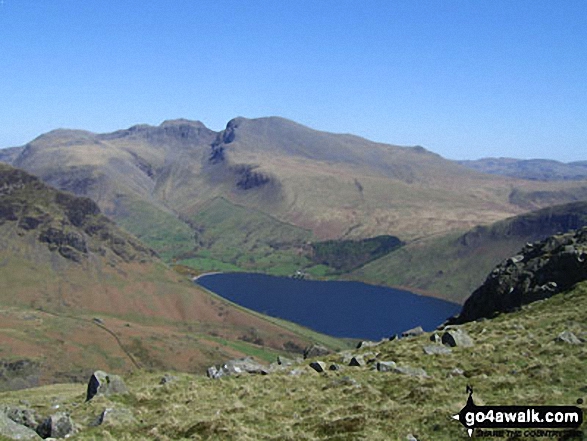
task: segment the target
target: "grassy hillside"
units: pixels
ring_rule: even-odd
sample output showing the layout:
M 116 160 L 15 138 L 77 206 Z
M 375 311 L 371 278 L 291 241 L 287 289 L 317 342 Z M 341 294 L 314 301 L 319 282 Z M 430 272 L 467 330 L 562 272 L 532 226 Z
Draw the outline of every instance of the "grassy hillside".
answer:
M 26 172 L 4 165 L 0 166 L 0 302 L 3 323 L 0 327 L 0 359 L 5 361 L 32 360 L 38 367 L 38 382 L 83 376 L 96 365 L 116 371 L 127 371 L 138 366 L 198 371 L 225 358 L 248 354 L 264 357 L 306 345 L 323 337 L 299 327 L 280 323 L 238 307 L 196 287 L 186 278 L 171 270 L 151 250 L 100 213 L 98 206 L 90 200 L 54 190 Z M 335 341 L 325 337 L 326 344 Z
M 477 227 L 465 233 L 452 233 L 448 235 L 413 242 L 351 273 L 348 277 L 377 284 L 406 287 L 437 295 L 448 300 L 462 303 L 473 290 L 481 285 L 489 271 L 501 261 L 515 254 L 528 242 L 532 242 L 560 232 L 564 232 L 587 225 L 587 202 L 576 202 L 547 208 L 507 219 L 488 226 Z
M 399 366 L 425 369 L 426 377 L 374 371 L 373 364 L 362 367 L 343 366 L 340 370 L 319 374 L 307 366 L 309 362 L 264 376 L 248 375 L 211 380 L 202 376 L 178 374 L 175 380 L 163 385 L 159 384 L 162 373 L 150 374 L 138 371 L 125 377 L 130 390 L 128 395 L 95 398 L 84 404 L 86 386 L 81 384 L 67 384 L 0 394 L 0 403 L 16 407 L 24 400 L 42 415 L 55 413 L 51 406 L 58 406 L 83 428 L 75 439 L 115 439 L 119 440 L 152 439 L 229 439 L 252 440 L 266 439 L 315 440 L 338 439 L 402 440 L 407 439 L 451 441 L 470 439 L 461 424 L 451 418 L 466 404 L 466 386 L 472 385 L 476 405 L 578 405 L 586 415 L 584 381 L 587 357 L 587 284 L 581 283 L 570 292 L 523 307 L 521 311 L 503 315 L 488 321 L 469 323 L 461 326 L 473 339 L 474 347 L 455 347 L 446 355 L 427 355 L 422 348 L 430 343 L 429 334 L 383 343 L 377 346 L 353 351 L 381 361 L 395 361 Z M 106 408 L 125 409 L 134 419 L 115 419 L 96 427 L 90 425 Z M 574 332 L 584 343 L 572 344 L 556 341 L 562 331 Z M 329 364 L 340 363 L 341 354 L 321 358 Z M 291 369 L 298 369 L 298 375 L 290 375 Z M 530 436 L 523 439 L 544 439 Z

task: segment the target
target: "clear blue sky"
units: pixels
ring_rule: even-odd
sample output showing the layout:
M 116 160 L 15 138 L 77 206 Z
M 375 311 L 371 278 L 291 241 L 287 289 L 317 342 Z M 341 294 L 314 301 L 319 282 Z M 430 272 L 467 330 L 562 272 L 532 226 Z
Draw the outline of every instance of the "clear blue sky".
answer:
M 158 124 L 164 120 L 182 117 L 200 120 L 214 130 L 221 130 L 232 117 L 282 116 L 320 130 L 353 133 L 376 141 L 404 145 L 421 145 L 450 159 L 466 159 L 493 156 L 587 160 L 587 1 L 583 0 L 427 0 L 336 1 L 324 0 L 157 0 L 0 0 L 0 147 L 21 145 L 40 134 L 59 127 L 108 132 L 138 123 Z

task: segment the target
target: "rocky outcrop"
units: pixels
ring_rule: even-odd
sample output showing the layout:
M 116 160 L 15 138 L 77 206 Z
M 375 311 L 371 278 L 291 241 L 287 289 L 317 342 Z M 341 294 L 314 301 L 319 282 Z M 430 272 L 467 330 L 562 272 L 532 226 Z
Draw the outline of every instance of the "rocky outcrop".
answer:
M 80 197 L 53 189 L 44 184 L 37 178 L 21 170 L 0 164 L 0 226 L 8 222 L 15 222 L 17 227 L 16 232 L 17 236 L 35 235 L 37 241 L 63 257 L 79 264 L 88 259 L 91 253 L 106 254 L 110 252 L 126 262 L 135 261 L 147 261 L 155 256 L 154 252 L 146 247 L 137 240 L 116 227 L 114 223 L 102 215 L 97 204 L 89 198 Z
M 448 323 L 463 323 L 483 318 L 489 318 L 499 313 L 511 311 L 531 302 L 547 298 L 571 288 L 577 283 L 587 279 L 587 226 L 574 232 L 550 237 L 543 241 L 525 245 L 519 254 L 507 259 L 495 268 L 482 286 L 475 291 L 464 304 L 462 311 L 458 316 L 451 319 Z

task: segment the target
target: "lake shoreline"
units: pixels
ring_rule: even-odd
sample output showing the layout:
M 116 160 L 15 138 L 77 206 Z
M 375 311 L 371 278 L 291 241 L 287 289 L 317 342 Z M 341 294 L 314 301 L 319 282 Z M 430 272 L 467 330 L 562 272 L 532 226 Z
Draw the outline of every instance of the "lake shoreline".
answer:
M 262 314 L 290 321 L 309 328 L 315 331 L 339 338 L 371 339 L 376 341 L 421 325 L 426 330 L 432 330 L 460 311 L 461 305 L 433 297 L 426 296 L 407 290 L 375 285 L 357 281 L 343 280 L 335 280 L 323 281 L 274 276 L 258 273 L 232 272 L 212 272 L 199 275 L 193 282 L 227 300 Z

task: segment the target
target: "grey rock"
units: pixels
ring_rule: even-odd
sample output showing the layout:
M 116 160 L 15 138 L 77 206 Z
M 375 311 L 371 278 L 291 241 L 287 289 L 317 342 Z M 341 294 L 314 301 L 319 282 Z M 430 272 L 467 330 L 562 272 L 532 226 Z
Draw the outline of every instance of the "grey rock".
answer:
M 42 422 L 36 429 L 37 433 L 43 438 L 63 438 L 74 433 L 74 425 L 68 414 L 61 412 L 51 416 Z
M 111 408 L 107 408 L 102 412 L 97 421 L 98 425 L 101 425 L 113 427 L 121 427 L 119 426 L 127 427 L 136 423 L 137 421 L 130 409 L 123 407 L 115 407 Z
M 305 349 L 303 353 L 303 358 L 305 359 L 317 357 L 322 357 L 328 355 L 332 353 L 332 351 L 322 345 L 314 344 Z
M 464 375 L 464 370 L 461 369 L 457 367 L 456 367 L 452 369 L 452 371 L 448 374 L 451 376 L 460 376 Z
M 257 362 L 250 357 L 245 357 L 243 358 L 231 360 L 219 367 L 213 366 L 207 369 L 207 376 L 212 379 L 217 379 L 226 376 L 231 376 L 245 374 L 258 374 L 265 375 L 270 373 L 271 369 Z
M 324 390 L 332 388 L 346 387 L 361 388 L 361 384 L 352 378 L 347 376 L 345 376 L 333 380 L 323 387 L 323 391 Z
M 459 328 L 460 329 L 450 329 L 444 332 L 442 336 L 442 343 L 449 346 L 454 347 L 458 346 L 461 347 L 471 347 L 475 345 L 471 337 L 463 330 Z
M 363 341 L 359 342 L 356 348 L 358 349 L 363 348 L 374 347 L 380 344 L 378 343 L 380 342 L 366 341 Z
M 292 359 L 285 357 L 281 356 L 277 356 L 277 363 L 282 366 L 293 366 L 291 365 L 301 364 L 303 360 L 299 357 L 294 358 L 296 359 Z
M 166 373 L 161 378 L 159 382 L 160 385 L 162 385 L 170 383 L 177 381 L 178 378 L 177 377 Z
M 330 365 L 328 369 L 331 371 L 337 371 L 341 370 L 341 366 L 335 363 L 334 363 Z
M 238 359 L 231 360 L 226 363 L 222 366 L 222 370 L 228 375 L 236 375 L 245 373 L 248 374 L 258 374 L 265 375 L 269 373 L 269 371 L 267 367 L 255 361 L 250 357 L 246 357 Z
M 353 366 L 362 367 L 366 365 L 366 361 L 365 361 L 363 356 L 362 355 L 358 355 L 353 357 L 352 357 L 349 363 L 349 366 Z
M 429 377 L 425 370 L 421 368 L 415 368 L 407 366 L 397 366 L 393 371 L 393 372 L 398 373 L 405 375 L 417 377 L 422 377 L 429 378 Z
M 218 379 L 222 377 L 224 374 L 224 372 L 220 369 L 219 369 L 214 366 L 212 366 L 207 369 L 207 374 L 208 378 L 214 379 Z
M 341 356 L 339 358 L 339 362 L 343 364 L 348 366 L 354 356 L 354 355 L 353 351 L 342 351 L 337 355 Z
M 16 423 L 23 425 L 34 430 L 39 425 L 41 418 L 39 414 L 34 410 L 27 408 L 13 408 L 9 407 L 5 409 L 6 416 Z
M 127 394 L 128 390 L 124 382 L 120 376 L 116 375 L 110 375 L 103 371 L 98 370 L 93 373 L 88 383 L 86 401 L 91 400 L 94 396 L 99 394 L 107 396 L 117 394 Z
M 433 343 L 438 343 L 438 344 L 442 343 L 442 339 L 440 335 L 439 334 L 435 332 L 430 337 L 430 341 L 435 342 Z
M 321 373 L 326 371 L 326 363 L 325 363 L 321 361 L 313 361 L 315 362 L 311 362 L 309 366 L 316 371 L 316 372 Z
M 448 347 L 437 344 L 432 344 L 434 345 L 427 345 L 423 347 L 423 350 L 425 354 L 432 355 L 442 355 L 449 354 L 453 351 Z
M 419 326 L 402 332 L 401 336 L 405 338 L 406 337 L 415 337 L 421 335 L 425 332 L 421 326 Z
M 406 436 L 406 441 L 418 441 L 418 439 L 411 433 Z
M 4 412 L 0 412 L 0 436 L 12 440 L 41 440 L 42 438 L 33 430 L 23 425 L 19 424 L 15 422 L 7 416 Z
M 381 361 L 377 363 L 377 371 L 382 372 L 390 372 L 394 370 L 397 366 L 395 362 L 391 361 Z
M 567 330 L 565 330 L 556 337 L 555 341 L 569 344 L 578 345 L 583 343 L 575 334 Z

